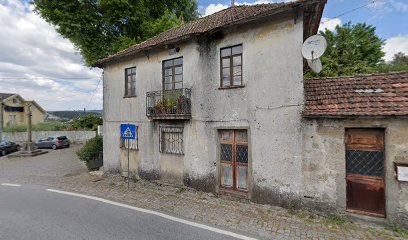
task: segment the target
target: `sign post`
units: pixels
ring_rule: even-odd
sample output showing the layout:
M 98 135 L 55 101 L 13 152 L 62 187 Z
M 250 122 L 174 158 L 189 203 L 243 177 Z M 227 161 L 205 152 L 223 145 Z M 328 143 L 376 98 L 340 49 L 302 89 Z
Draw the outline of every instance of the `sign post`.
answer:
M 120 128 L 121 134 L 121 139 L 127 141 L 127 151 L 128 155 L 127 167 L 128 168 L 127 173 L 127 183 L 128 189 L 129 191 L 130 181 L 130 140 L 135 140 L 137 135 L 136 134 L 137 126 L 133 124 L 121 124 Z

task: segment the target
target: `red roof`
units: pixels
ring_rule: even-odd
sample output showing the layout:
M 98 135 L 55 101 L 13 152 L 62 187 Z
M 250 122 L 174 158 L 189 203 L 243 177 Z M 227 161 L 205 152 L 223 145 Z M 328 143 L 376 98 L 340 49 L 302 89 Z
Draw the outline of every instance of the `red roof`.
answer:
M 322 13 L 325 4 L 327 0 L 300 0 L 286 3 L 278 3 L 251 5 L 244 5 L 234 6 L 205 17 L 181 25 L 164 32 L 139 44 L 137 44 L 115 54 L 109 56 L 96 62 L 94 66 L 102 67 L 112 62 L 129 57 L 146 50 L 188 39 L 188 38 L 202 34 L 215 32 L 221 29 L 242 24 L 261 19 L 265 17 L 271 16 L 277 13 L 303 6 L 305 8 L 304 19 L 305 38 L 311 35 L 316 34 L 319 26 Z
M 308 79 L 304 79 L 305 99 L 304 117 L 337 117 L 341 118 L 357 116 L 366 116 L 370 117 L 377 116 L 408 116 L 408 72 L 395 72 L 393 73 L 386 73 L 366 75 L 361 75 L 350 77 L 320 78 Z

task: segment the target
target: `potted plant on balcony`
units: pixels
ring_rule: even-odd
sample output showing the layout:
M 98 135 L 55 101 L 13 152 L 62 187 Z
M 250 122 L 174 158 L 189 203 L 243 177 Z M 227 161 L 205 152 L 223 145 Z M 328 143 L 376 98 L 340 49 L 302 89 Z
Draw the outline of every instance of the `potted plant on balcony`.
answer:
M 154 110 L 156 114 L 165 113 L 164 101 L 162 100 L 160 100 L 156 102 L 154 108 Z

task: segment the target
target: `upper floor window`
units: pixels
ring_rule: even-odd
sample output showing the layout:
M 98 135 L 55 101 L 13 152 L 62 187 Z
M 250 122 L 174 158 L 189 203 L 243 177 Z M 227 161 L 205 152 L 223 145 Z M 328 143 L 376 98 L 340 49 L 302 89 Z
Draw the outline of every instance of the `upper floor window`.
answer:
M 127 97 L 131 97 L 136 96 L 136 67 L 131 67 L 133 68 L 129 68 L 125 69 L 125 96 Z
M 242 44 L 234 46 L 221 49 L 221 87 L 226 87 L 241 86 L 243 85 L 242 78 Z
M 183 58 L 182 57 L 169 60 L 163 61 L 163 90 L 170 90 L 179 89 L 183 88 Z

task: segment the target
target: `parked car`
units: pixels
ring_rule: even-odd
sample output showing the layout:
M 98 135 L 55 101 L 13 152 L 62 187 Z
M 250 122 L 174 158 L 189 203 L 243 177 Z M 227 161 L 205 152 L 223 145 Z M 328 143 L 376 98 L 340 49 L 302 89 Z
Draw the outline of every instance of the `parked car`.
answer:
M 55 150 L 58 148 L 67 148 L 70 146 L 70 142 L 69 139 L 65 136 L 57 136 L 53 137 L 48 137 L 40 140 L 36 142 L 36 146 L 39 148 L 51 148 Z
M 0 144 L 0 156 L 3 156 L 7 154 L 8 153 L 14 152 L 19 150 L 20 149 L 20 145 L 10 141 L 1 141 Z

